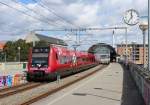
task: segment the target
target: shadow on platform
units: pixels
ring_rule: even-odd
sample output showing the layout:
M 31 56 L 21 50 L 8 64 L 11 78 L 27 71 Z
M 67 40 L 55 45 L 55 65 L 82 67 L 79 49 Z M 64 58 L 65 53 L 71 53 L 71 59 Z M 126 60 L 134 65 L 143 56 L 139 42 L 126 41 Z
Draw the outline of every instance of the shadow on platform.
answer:
M 118 99 L 107 97 L 94 94 L 86 93 L 74 93 L 71 95 L 82 96 L 92 96 L 101 98 L 109 100 L 117 101 L 121 101 Z
M 138 88 L 135 83 L 130 73 L 130 71 L 124 68 L 123 75 L 123 84 L 122 97 L 122 101 L 121 105 L 145 105 L 144 102 L 144 101 L 140 93 L 139 94 Z

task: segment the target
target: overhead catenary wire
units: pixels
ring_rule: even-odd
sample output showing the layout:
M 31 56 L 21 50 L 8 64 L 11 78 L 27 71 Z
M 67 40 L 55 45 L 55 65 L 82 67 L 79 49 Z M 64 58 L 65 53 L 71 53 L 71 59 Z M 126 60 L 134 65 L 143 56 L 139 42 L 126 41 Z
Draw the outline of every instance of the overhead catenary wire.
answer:
M 27 13 L 16 8 L 5 3 L 0 1 L 0 4 L 3 5 L 4 5 L 12 9 L 25 15 L 31 17 L 31 18 L 41 22 L 44 23 L 51 25 L 53 24 L 47 23 L 47 21 L 42 20 Z
M 53 12 L 55 11 L 49 8 L 49 7 L 44 4 L 46 3 L 44 3 L 40 0 L 40 2 L 36 0 L 31 0 L 36 3 L 40 6 L 46 9 L 51 13 L 60 19 L 67 23 L 72 25 L 72 26 L 80 28 L 80 27 L 67 20 L 61 16 L 60 17 L 57 13 Z
M 20 3 L 15 0 L 10 0 L 13 2 L 22 6 L 28 10 L 36 14 L 37 15 L 39 15 L 41 17 L 45 18 L 45 19 L 48 23 L 57 27 L 57 25 L 60 26 L 58 23 L 51 23 L 55 21 L 53 20 L 52 20 L 41 14 L 38 14 L 40 13 L 26 6 L 25 5 Z
M 45 23 L 50 25 L 54 25 L 52 24 L 51 24 L 46 21 L 32 15 L 27 13 L 27 12 L 24 11 L 16 8 L 10 5 L 0 1 L 0 4 L 3 5 L 4 5 L 18 12 L 30 17 L 36 20 L 42 22 L 40 23 Z
M 75 33 L 76 34 L 76 40 L 77 38 L 77 32 L 81 30 L 79 29 L 83 29 L 83 27 L 78 26 L 67 20 L 59 15 L 53 10 L 46 5 L 45 4 L 42 0 L 39 1 L 35 0 L 31 0 L 36 3 L 40 6 L 47 10 L 54 15 L 65 22 L 72 25 L 73 26 L 78 29 Z M 74 33 L 73 31 L 70 32 Z

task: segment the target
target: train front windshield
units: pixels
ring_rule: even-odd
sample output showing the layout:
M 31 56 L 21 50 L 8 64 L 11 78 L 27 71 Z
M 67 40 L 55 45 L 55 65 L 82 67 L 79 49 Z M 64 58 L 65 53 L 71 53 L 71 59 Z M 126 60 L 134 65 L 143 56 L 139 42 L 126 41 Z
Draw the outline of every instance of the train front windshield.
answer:
M 32 57 L 32 67 L 48 67 L 48 57 Z
M 32 53 L 32 67 L 48 67 L 48 61 L 49 49 L 47 48 L 33 48 Z
M 108 55 L 101 55 L 101 57 L 102 59 L 111 57 Z

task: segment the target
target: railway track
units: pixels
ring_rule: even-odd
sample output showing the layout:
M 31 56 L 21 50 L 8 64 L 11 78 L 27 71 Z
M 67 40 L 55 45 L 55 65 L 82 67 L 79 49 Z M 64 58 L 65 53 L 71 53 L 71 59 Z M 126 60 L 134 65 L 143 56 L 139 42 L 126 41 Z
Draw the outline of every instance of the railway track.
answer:
M 50 95 L 52 95 L 52 94 L 57 92 L 75 83 L 79 81 L 84 79 L 84 78 L 88 77 L 97 72 L 100 70 L 101 70 L 106 67 L 108 66 L 106 65 L 104 65 L 99 68 L 89 73 L 74 80 L 62 85 L 58 86 L 55 88 L 51 89 L 48 91 L 37 96 L 33 97 L 30 99 L 20 104 L 21 105 L 28 105 L 38 101 Z
M 37 87 L 42 85 L 42 83 L 26 83 L 24 84 L 23 84 L 15 86 L 9 88 L 1 89 L 0 92 L 0 99 L 10 96 L 15 94 L 29 90 Z
M 10 90 L 15 88 L 23 86 L 29 84 L 28 82 L 26 83 L 25 83 L 13 86 L 4 88 L 2 89 L 0 89 L 0 93 L 4 91 Z

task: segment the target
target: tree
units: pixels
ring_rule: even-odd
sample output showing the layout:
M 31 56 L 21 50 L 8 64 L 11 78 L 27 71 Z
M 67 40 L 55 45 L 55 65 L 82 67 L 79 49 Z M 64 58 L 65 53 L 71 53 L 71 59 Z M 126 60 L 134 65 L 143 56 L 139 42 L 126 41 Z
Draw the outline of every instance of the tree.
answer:
M 0 62 L 4 61 L 5 57 L 5 54 L 2 50 L 0 53 Z
M 19 52 L 21 56 L 20 57 L 20 61 L 27 61 L 28 57 L 29 48 L 33 46 L 32 45 L 31 43 L 26 43 L 25 40 L 20 39 L 15 42 L 11 41 L 9 41 L 7 42 L 4 47 L 4 52 L 6 53 L 7 57 L 7 61 L 19 61 Z M 19 51 L 18 47 L 19 48 L 20 46 L 20 53 Z
M 16 53 L 14 43 L 15 42 L 9 41 L 5 44 L 4 49 L 5 54 L 6 52 L 6 57 L 7 61 L 14 61 L 16 58 Z
M 21 54 L 20 59 L 22 61 L 27 61 L 28 59 L 29 48 L 33 46 L 32 45 L 31 43 L 26 43 L 25 40 L 20 39 L 16 41 L 15 44 L 15 48 L 17 52 L 17 58 L 19 61 L 19 49 L 18 49 L 20 46 L 20 56 Z
M 39 41 L 35 43 L 35 47 L 45 47 L 49 45 L 50 44 L 46 41 L 43 40 Z
M 26 43 L 25 40 L 20 39 L 16 41 L 9 41 L 5 44 L 4 48 L 4 52 L 3 53 L 7 55 L 6 56 L 7 61 L 19 61 L 19 52 L 20 54 L 20 61 L 26 61 L 28 60 L 29 48 L 32 47 L 32 43 Z M 45 41 L 39 41 L 38 43 L 37 41 L 35 47 L 45 47 L 49 45 L 49 43 Z M 1 57 L 0 58 L 1 60 L 5 58 L 2 58 L 5 56 Z M 2 56 L 4 54 L 1 54 L 1 55 Z

